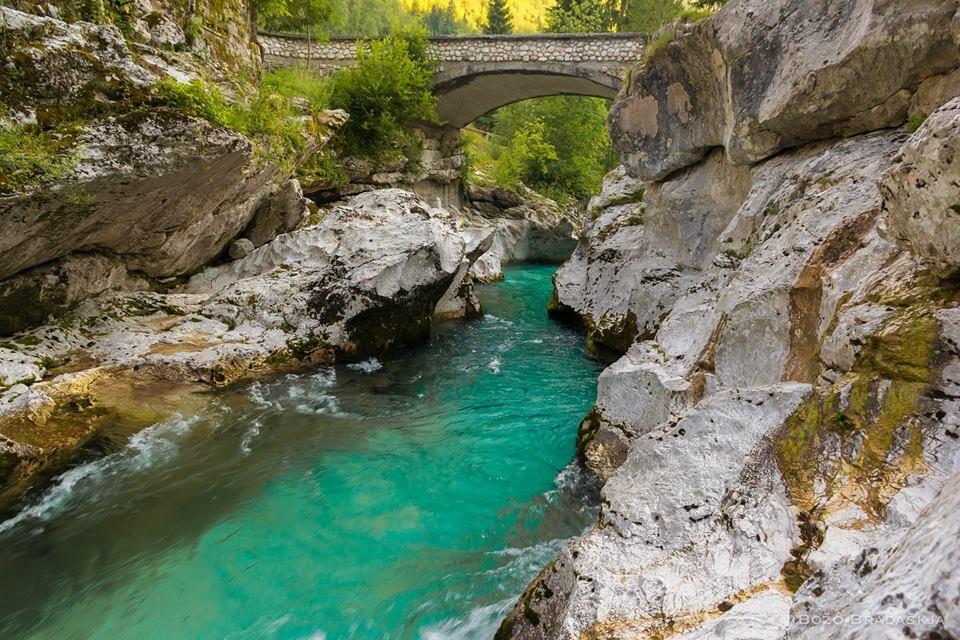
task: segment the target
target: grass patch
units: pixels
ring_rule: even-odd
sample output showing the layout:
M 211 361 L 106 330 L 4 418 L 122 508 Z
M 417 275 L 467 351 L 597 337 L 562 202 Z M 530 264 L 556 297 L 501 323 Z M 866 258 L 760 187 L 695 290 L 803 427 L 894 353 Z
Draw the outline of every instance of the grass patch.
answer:
M 258 91 L 238 95 L 234 100 L 230 100 L 215 86 L 196 79 L 188 83 L 181 83 L 169 78 L 164 79 L 155 84 L 152 91 L 154 105 L 170 107 L 248 136 L 254 140 L 256 154 L 259 160 L 278 165 L 287 170 L 292 170 L 297 158 L 306 151 L 311 135 L 317 133 L 316 117 L 328 106 L 329 86 L 327 82 L 298 69 L 285 69 L 265 73 Z
M 909 117 L 907 122 L 908 128 L 911 134 L 914 133 L 922 126 L 929 116 L 925 113 L 919 113 Z
M 54 132 L 44 131 L 35 126 L 23 126 L 0 120 L 0 193 L 11 193 L 51 182 L 69 175 L 79 162 L 79 156 L 70 136 L 60 135 Z

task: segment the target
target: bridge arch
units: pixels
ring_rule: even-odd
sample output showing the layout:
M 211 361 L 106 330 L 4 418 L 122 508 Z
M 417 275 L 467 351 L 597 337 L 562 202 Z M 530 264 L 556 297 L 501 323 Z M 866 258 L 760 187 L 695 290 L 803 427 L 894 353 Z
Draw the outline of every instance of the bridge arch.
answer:
M 435 89 L 438 96 L 437 110 L 441 120 L 454 127 L 462 127 L 479 117 L 508 104 L 532 98 L 555 95 L 578 95 L 611 98 L 615 96 L 620 87 L 620 79 L 599 70 L 577 65 L 550 63 L 529 63 L 511 66 L 498 63 L 485 63 L 439 73 L 435 82 Z
M 554 34 L 475 36 L 434 36 L 429 39 L 431 54 L 439 61 L 434 83 L 438 98 L 438 115 L 450 126 L 461 127 L 499 107 L 525 99 L 553 95 L 582 95 L 612 98 L 620 88 L 623 71 L 642 57 L 647 39 L 641 34 Z M 355 63 L 358 39 L 353 37 L 334 37 L 320 43 L 301 35 L 261 33 L 259 39 L 265 65 L 270 68 L 296 65 L 307 66 L 322 75 Z

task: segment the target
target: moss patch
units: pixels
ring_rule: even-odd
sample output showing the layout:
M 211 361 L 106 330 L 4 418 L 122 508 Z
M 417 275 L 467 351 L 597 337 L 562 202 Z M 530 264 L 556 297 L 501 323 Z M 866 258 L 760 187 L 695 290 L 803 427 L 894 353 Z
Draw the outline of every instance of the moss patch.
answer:
M 828 488 L 828 501 L 833 495 L 832 485 L 841 477 L 845 498 L 855 501 L 871 518 L 883 519 L 886 503 L 910 474 L 923 468 L 921 427 L 913 418 L 920 412 L 924 393 L 936 379 L 936 357 L 937 325 L 933 313 L 938 304 L 929 300 L 936 297 L 928 291 L 929 298 L 901 309 L 875 334 L 868 339 L 850 373 L 832 387 L 810 398 L 787 420 L 775 443 L 775 456 L 792 501 L 802 511 L 822 510 L 824 500 L 813 495 L 814 482 L 825 468 L 833 468 L 830 477 L 822 478 Z M 828 451 L 838 448 L 826 446 L 839 439 L 840 459 L 821 465 Z

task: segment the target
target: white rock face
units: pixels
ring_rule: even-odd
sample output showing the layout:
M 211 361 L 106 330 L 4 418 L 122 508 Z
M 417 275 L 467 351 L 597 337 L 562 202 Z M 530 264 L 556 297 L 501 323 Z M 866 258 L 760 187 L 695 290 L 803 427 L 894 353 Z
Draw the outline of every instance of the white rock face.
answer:
M 557 300 L 581 316 L 596 341 L 619 331 L 625 353 L 600 376 L 596 407 L 580 427 L 579 458 L 605 482 L 598 526 L 567 546 L 530 586 L 501 628 L 502 637 L 542 639 L 676 637 L 697 638 L 785 638 L 859 637 L 855 622 L 832 628 L 810 622 L 836 614 L 881 615 L 868 637 L 904 637 L 881 616 L 939 608 L 944 622 L 911 622 L 911 637 L 950 637 L 960 605 L 950 576 L 960 571 L 954 552 L 955 523 L 945 507 L 928 526 L 920 514 L 935 507 L 938 493 L 960 469 L 960 325 L 955 282 L 928 272 L 925 262 L 890 236 L 879 181 L 901 165 L 901 152 L 927 135 L 922 129 L 911 137 L 904 131 L 887 131 L 807 146 L 779 154 L 747 170 L 727 167 L 722 154 L 714 154 L 660 184 L 647 184 L 642 204 L 636 202 L 640 183 L 614 173 L 574 256 L 556 277 Z M 708 176 L 737 176 L 747 171 L 724 196 L 703 195 Z M 664 288 L 662 266 L 679 258 L 677 273 Z M 880 577 L 859 576 L 865 551 Z M 637 327 L 603 318 L 635 315 Z M 898 555 L 901 544 L 911 544 L 911 558 Z M 673 230 L 662 219 L 683 220 Z
M 459 222 L 466 242 L 470 244 L 493 233 L 490 247 L 474 264 L 470 273 L 476 282 L 488 283 L 503 279 L 502 268 L 504 264 L 527 261 L 553 263 L 559 263 L 568 258 L 573 251 L 580 228 L 580 211 L 576 206 L 564 207 L 529 190 L 517 193 L 498 187 L 485 187 L 469 186 L 470 205 L 461 209 Z
M 539 615 L 540 624 L 531 625 L 531 616 L 514 615 L 513 628 L 515 637 L 578 638 L 582 633 L 615 631 L 631 638 L 657 628 L 658 616 L 713 609 L 755 586 L 776 581 L 796 541 L 795 516 L 783 489 L 768 440 L 811 390 L 808 385 L 789 383 L 772 387 L 718 393 L 692 410 L 679 422 L 665 424 L 641 437 L 632 448 L 628 458 L 603 488 L 601 517 L 597 528 L 569 545 L 530 588 L 529 607 Z
M 939 270 L 948 274 L 960 269 L 960 97 L 956 97 L 934 112 L 904 146 L 901 151 L 901 161 L 881 181 L 891 234 L 911 247 L 913 251 Z
M 673 180 L 654 185 L 629 180 L 620 169 L 608 176 L 602 194 L 589 205 L 591 218 L 573 255 L 556 276 L 557 313 L 574 314 L 582 318 L 593 340 L 617 351 L 625 351 L 636 335 L 651 336 L 681 294 L 699 279 L 699 270 L 709 267 L 721 248 L 721 232 L 727 225 L 750 188 L 750 172 L 743 168 L 733 167 L 723 161 L 722 154 L 714 154 L 708 160 Z

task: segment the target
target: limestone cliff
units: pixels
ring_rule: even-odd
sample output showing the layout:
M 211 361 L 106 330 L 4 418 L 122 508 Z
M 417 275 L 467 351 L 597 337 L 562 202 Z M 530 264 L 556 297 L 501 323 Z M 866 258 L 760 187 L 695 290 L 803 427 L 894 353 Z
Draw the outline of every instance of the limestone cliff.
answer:
M 594 343 L 620 357 L 600 377 L 596 406 L 581 426 L 577 449 L 584 465 L 604 481 L 597 526 L 568 544 L 532 583 L 501 628 L 498 638 L 852 638 L 951 637 L 960 634 L 955 540 L 960 520 L 952 510 L 960 469 L 960 396 L 958 392 L 960 300 L 958 114 L 957 3 L 953 0 L 822 2 L 734 0 L 710 21 L 683 28 L 636 69 L 611 113 L 609 127 L 626 165 L 609 176 L 573 257 L 558 272 L 553 312 L 582 322 Z

